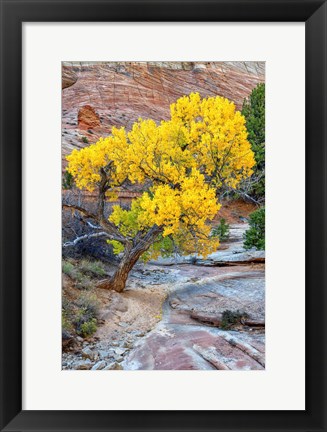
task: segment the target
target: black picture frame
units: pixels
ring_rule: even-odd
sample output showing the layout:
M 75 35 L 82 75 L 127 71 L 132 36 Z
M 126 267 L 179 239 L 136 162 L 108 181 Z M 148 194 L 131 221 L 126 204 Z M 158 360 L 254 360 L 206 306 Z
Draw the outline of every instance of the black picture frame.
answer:
M 93 0 L 1 0 L 1 169 L 1 210 L 0 214 L 1 238 L 0 258 L 1 296 L 1 307 L 0 382 L 1 386 L 0 431 L 215 431 L 326 431 L 327 389 L 326 350 L 327 346 L 326 263 L 326 98 L 326 60 L 327 8 L 326 1 L 313 0 L 181 0 L 171 1 Z M 22 411 L 22 165 L 22 22 L 66 22 L 70 21 L 96 22 L 103 21 L 159 21 L 284 22 L 305 22 L 306 78 L 306 236 L 306 411 L 255 411 L 255 400 L 252 411 Z

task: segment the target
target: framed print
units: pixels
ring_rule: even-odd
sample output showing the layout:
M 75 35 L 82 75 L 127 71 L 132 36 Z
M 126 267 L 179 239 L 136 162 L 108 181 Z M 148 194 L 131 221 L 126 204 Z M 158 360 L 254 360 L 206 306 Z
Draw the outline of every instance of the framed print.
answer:
M 324 1 L 220 2 L 66 1 L 1 1 L 2 37 L 1 108 L 1 430 L 123 430 L 326 430 L 325 319 L 326 115 L 326 5 Z

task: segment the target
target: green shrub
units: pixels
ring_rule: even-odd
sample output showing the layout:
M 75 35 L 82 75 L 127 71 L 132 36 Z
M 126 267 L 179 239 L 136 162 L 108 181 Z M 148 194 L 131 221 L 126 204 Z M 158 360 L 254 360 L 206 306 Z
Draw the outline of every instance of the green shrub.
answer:
M 86 330 L 90 324 L 90 323 L 94 323 L 93 328 L 96 323 L 96 319 L 90 311 L 84 308 L 81 308 L 76 311 L 74 316 L 73 319 L 73 324 L 77 334 L 82 335 L 86 333 Z
M 99 307 L 99 303 L 95 295 L 91 293 L 87 293 L 83 292 L 76 301 L 70 301 L 67 297 L 63 297 L 62 302 L 62 333 L 71 335 L 75 334 L 85 337 L 92 335 L 97 329 L 97 319 Z
M 244 248 L 247 249 L 254 247 L 258 250 L 265 250 L 265 208 L 260 208 L 252 213 L 249 217 L 249 222 L 250 228 L 245 232 L 244 237 Z
M 83 292 L 79 294 L 77 299 L 71 300 L 67 297 L 62 297 L 62 328 L 63 334 L 79 335 L 83 337 L 91 336 L 97 329 L 97 318 L 100 304 L 95 294 L 89 290 L 93 287 L 92 280 L 86 275 L 89 274 L 103 276 L 105 273 L 102 263 L 96 262 L 91 262 L 84 260 L 79 263 L 75 263 L 75 261 L 63 260 L 62 265 L 63 273 L 69 276 L 75 283 L 76 288 L 83 290 Z
M 80 296 L 80 297 L 77 302 L 77 306 L 83 311 L 84 315 L 88 315 L 89 318 L 94 318 L 97 316 L 99 309 L 99 302 L 97 298 L 94 294 L 90 293 L 85 293 Z
M 84 259 L 80 262 L 79 267 L 78 265 L 80 271 L 87 275 L 92 276 L 98 277 L 102 277 L 106 275 L 106 271 L 103 264 L 99 261 L 89 261 Z
M 81 290 L 90 290 L 93 288 L 93 284 L 91 280 L 86 276 L 81 275 L 83 276 L 78 280 L 76 281 L 75 286 L 77 288 Z
M 97 328 L 97 322 L 95 318 L 94 318 L 89 321 L 85 322 L 82 325 L 81 323 L 80 329 L 78 333 L 83 337 L 87 337 L 90 336 L 96 332 Z
M 84 276 L 83 275 L 73 263 L 69 261 L 63 260 L 62 265 L 62 271 L 72 279 L 75 281 L 80 282 L 82 281 Z
M 74 266 L 71 262 L 63 260 L 62 265 L 62 270 L 66 275 L 71 276 L 74 270 Z
M 87 137 L 83 136 L 82 139 L 83 142 L 87 144 L 89 143 L 89 141 Z
M 75 329 L 74 325 L 73 325 L 71 317 L 73 304 L 69 302 L 67 298 L 63 297 L 62 302 L 62 341 L 64 345 L 68 338 L 69 340 L 73 336 Z
M 72 279 L 75 283 L 76 288 L 83 290 L 90 290 L 93 286 L 92 277 L 100 278 L 106 276 L 106 271 L 104 265 L 99 261 L 89 261 L 85 259 L 80 262 L 75 263 L 71 261 L 67 260 L 63 260 L 62 265 L 62 271 Z
M 64 331 L 68 333 L 71 333 L 73 329 L 73 326 L 69 318 L 67 311 L 66 312 L 63 308 L 62 311 L 62 331 Z
M 211 236 L 216 237 L 218 237 L 221 243 L 222 242 L 227 241 L 229 237 L 229 230 L 230 226 L 229 225 L 223 217 L 220 221 L 219 225 L 213 228 L 212 233 L 211 231 Z
M 95 295 L 89 293 L 81 295 L 75 305 L 79 308 L 74 312 L 73 323 L 77 334 L 86 337 L 90 335 L 95 332 L 97 328 L 96 323 L 97 322 L 96 318 L 98 313 L 99 305 L 98 301 Z
M 226 330 L 231 328 L 234 324 L 241 323 L 243 319 L 247 318 L 250 316 L 245 312 L 241 312 L 238 310 L 236 311 L 227 310 L 223 311 L 222 316 L 221 328 Z
M 72 188 L 74 184 L 74 179 L 71 173 L 67 171 L 65 171 L 62 178 L 62 188 L 66 190 L 71 189 L 73 189 Z

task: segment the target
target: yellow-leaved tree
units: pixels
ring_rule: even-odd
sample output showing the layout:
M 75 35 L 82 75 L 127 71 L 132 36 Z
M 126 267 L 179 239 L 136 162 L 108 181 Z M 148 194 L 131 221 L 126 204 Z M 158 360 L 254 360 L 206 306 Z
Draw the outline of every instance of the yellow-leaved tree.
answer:
M 102 230 L 117 253 L 123 254 L 115 274 L 111 278 L 100 283 L 101 287 L 120 291 L 124 289 L 129 272 L 141 256 L 147 258 L 160 255 L 168 255 L 177 250 L 181 253 L 197 253 L 205 256 L 218 248 L 218 238 L 210 236 L 210 223 L 220 208 L 217 198 L 217 190 L 224 185 L 236 187 L 241 180 L 250 176 L 255 163 L 254 156 L 248 141 L 244 118 L 231 101 L 221 97 L 201 98 L 197 92 L 180 98 L 170 107 L 171 113 L 170 119 L 159 124 L 152 120 L 139 119 L 128 132 L 123 128 L 113 128 L 110 136 L 80 150 L 74 150 L 68 157 L 68 171 L 73 177 L 78 188 L 97 192 L 97 211 L 92 213 L 78 206 L 65 205 L 79 211 L 87 219 L 93 219 Z M 142 194 L 132 201 L 129 210 L 109 203 L 124 186 L 134 184 L 142 187 Z

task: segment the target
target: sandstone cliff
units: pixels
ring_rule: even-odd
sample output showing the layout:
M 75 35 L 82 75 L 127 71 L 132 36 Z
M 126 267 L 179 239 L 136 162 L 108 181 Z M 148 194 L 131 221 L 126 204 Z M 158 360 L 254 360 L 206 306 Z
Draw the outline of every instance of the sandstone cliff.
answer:
M 264 82 L 265 76 L 265 62 L 259 62 L 132 62 L 64 62 L 62 66 L 62 154 L 63 158 L 75 148 L 79 148 L 96 141 L 98 137 L 108 135 L 112 126 L 125 126 L 129 128 L 133 122 L 139 118 L 151 118 L 155 120 L 167 119 L 169 115 L 169 105 L 179 97 L 194 92 L 198 92 L 203 96 L 220 95 L 234 101 L 239 110 L 242 106 L 243 101 L 259 82 Z

